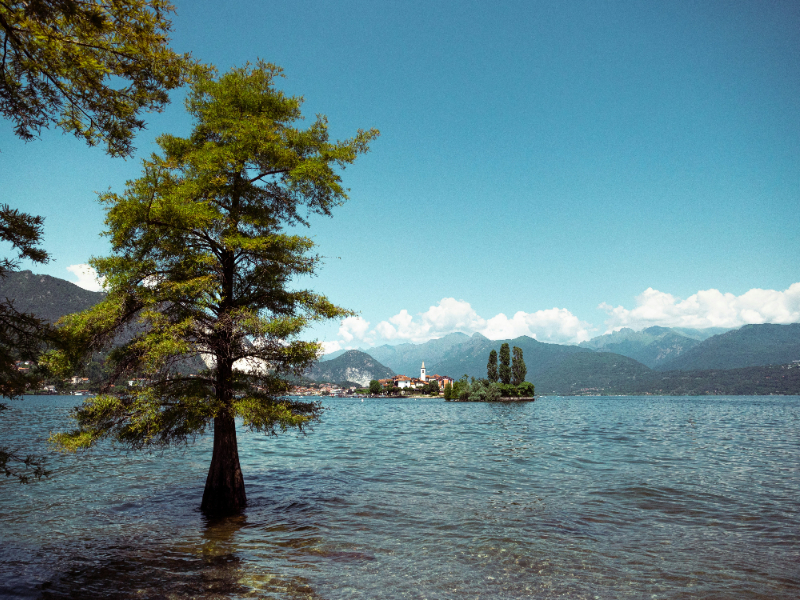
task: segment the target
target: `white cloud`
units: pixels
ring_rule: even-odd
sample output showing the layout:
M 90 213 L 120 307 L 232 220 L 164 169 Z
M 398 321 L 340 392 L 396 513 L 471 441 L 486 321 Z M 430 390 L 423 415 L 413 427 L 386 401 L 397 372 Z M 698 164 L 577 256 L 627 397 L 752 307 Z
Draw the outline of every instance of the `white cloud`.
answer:
M 98 278 L 98 274 L 94 268 L 87 264 L 68 265 L 67 271 L 71 272 L 78 279 L 72 283 L 74 283 L 84 289 L 92 291 L 102 291 L 103 288 L 104 278 Z
M 478 332 L 491 339 L 513 338 L 525 335 L 544 341 L 560 343 L 578 343 L 589 338 L 589 324 L 581 321 L 566 309 L 556 308 L 529 313 L 519 310 L 510 320 L 503 312 L 487 320 L 477 314 L 468 302 L 451 298 L 443 298 L 440 302 L 415 318 L 404 309 L 389 319 L 378 324 L 375 329 L 376 334 L 386 340 L 400 340 L 419 343 L 458 331 L 469 334 Z
M 519 311 L 510 319 L 501 313 L 490 319 L 481 333 L 491 339 L 506 339 L 527 335 L 543 342 L 558 343 L 579 343 L 591 338 L 590 331 L 593 327 L 588 323 L 582 321 L 568 310 L 563 308 L 553 308 L 529 313 Z
M 349 342 L 355 339 L 363 340 L 369 329 L 369 322 L 358 316 L 345 318 L 341 323 L 338 333 L 339 335 L 344 341 Z
M 323 348 L 323 354 L 329 354 L 338 351 L 342 349 L 352 349 L 349 347 L 343 346 L 340 341 L 324 341 L 320 342 Z
M 670 294 L 649 288 L 636 298 L 636 307 L 630 310 L 621 306 L 613 307 L 603 302 L 598 306 L 609 314 L 606 325 L 609 332 L 625 327 L 639 330 L 654 325 L 669 327 L 684 327 L 695 328 L 724 327 L 735 328 L 747 324 L 773 323 L 786 324 L 800 321 L 800 283 L 794 283 L 785 291 L 753 289 L 739 296 L 714 289 L 700 291 L 684 300 L 675 297 Z
M 322 342 L 326 353 L 353 348 L 350 342 L 358 342 L 366 346 L 386 342 L 403 342 L 420 343 L 456 332 L 471 334 L 480 333 L 490 339 L 511 339 L 525 335 L 543 342 L 565 344 L 577 344 L 597 334 L 597 329 L 564 308 L 553 308 L 532 312 L 518 311 L 510 317 L 503 313 L 487 318 L 482 317 L 466 301 L 453 298 L 444 298 L 424 312 L 412 316 L 406 308 L 371 328 L 369 322 L 359 317 L 349 317 L 341 322 L 338 341 Z M 784 291 L 753 289 L 739 296 L 712 289 L 700 291 L 684 300 L 663 292 L 649 288 L 636 298 L 636 308 L 612 307 L 604 303 L 598 306 L 609 314 L 606 324 L 608 332 L 625 327 L 640 330 L 653 325 L 696 328 L 721 327 L 735 328 L 750 323 L 800 323 L 800 283 L 795 283 Z

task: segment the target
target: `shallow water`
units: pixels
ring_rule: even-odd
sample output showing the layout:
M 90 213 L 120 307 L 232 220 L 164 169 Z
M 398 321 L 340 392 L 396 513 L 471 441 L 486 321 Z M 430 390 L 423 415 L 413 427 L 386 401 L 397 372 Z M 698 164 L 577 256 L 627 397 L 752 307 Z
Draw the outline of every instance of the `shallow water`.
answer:
M 197 511 L 211 454 L 208 436 L 186 449 L 154 454 L 124 453 L 108 446 L 81 456 L 53 456 L 50 480 L 25 486 L 7 480 L 0 482 L 0 596 L 12 598 L 599 598 L 796 599 L 800 591 L 800 397 L 604 398 L 544 398 L 528 404 L 466 404 L 427 400 L 327 400 L 324 419 L 312 433 L 271 438 L 240 431 L 239 444 L 250 506 L 244 515 L 211 524 Z M 76 397 L 28 397 L 0 415 L 0 440 L 42 452 L 47 431 L 68 427 L 66 416 Z

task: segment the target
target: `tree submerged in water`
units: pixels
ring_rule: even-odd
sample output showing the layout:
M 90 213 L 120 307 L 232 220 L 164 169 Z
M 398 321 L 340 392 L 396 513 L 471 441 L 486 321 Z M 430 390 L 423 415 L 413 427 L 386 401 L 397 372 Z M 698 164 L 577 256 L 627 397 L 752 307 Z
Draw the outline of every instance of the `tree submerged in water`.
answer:
M 76 430 L 54 435 L 52 440 L 67 451 L 88 448 L 105 437 L 135 449 L 186 442 L 214 425 L 213 455 L 200 508 L 208 515 L 238 513 L 247 503 L 238 455 L 235 422 L 237 416 L 252 430 L 269 433 L 295 428 L 302 430 L 320 416 L 320 404 L 286 399 L 287 374 L 300 374 L 319 356 L 319 344 L 298 340 L 299 333 L 313 321 L 343 317 L 350 313 L 311 291 L 289 289 L 293 278 L 315 273 L 321 257 L 311 254 L 313 242 L 286 229 L 308 223 L 303 213 L 328 215 L 347 198 L 338 172 L 367 150 L 378 131 L 361 131 L 344 142 L 330 142 L 325 117 L 319 117 L 305 130 L 291 127 L 301 116 L 301 98 L 288 97 L 273 87 L 280 68 L 261 62 L 221 75 L 206 67 L 195 70 L 186 104 L 195 124 L 188 139 L 165 134 L 157 139 L 161 152 L 144 161 L 142 177 L 128 183 L 124 194 L 105 193 L 99 199 L 107 208 L 106 226 L 113 253 L 90 262 L 105 279 L 107 298 L 89 311 L 68 317 L 61 323 L 62 347 L 47 357 L 49 367 L 67 373 L 88 353 L 106 348 L 123 333 L 128 341 L 112 349 L 108 361 L 110 375 L 100 395 L 90 398 L 75 410 Z M 194 376 L 182 374 L 181 363 L 200 356 L 208 367 Z M 115 393 L 114 383 L 136 378 L 138 384 Z

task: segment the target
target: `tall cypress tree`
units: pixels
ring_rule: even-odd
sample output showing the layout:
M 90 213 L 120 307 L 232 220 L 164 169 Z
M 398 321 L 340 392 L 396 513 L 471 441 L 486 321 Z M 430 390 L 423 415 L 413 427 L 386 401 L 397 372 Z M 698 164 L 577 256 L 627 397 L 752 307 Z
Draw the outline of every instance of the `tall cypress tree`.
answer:
M 498 382 L 498 359 L 496 350 L 491 350 L 487 367 L 487 378 L 492 382 Z
M 512 372 L 512 383 L 515 385 L 520 385 L 525 379 L 527 371 L 523 358 L 523 352 L 521 348 L 515 346 L 513 349 L 513 358 L 511 370 Z
M 501 346 L 499 356 L 500 363 L 499 370 L 499 375 L 500 381 L 504 384 L 509 384 L 511 381 L 510 354 L 510 348 L 508 343 L 503 343 Z
M 197 69 L 186 103 L 195 123 L 189 138 L 162 135 L 158 140 L 161 152 L 144 161 L 143 176 L 128 183 L 124 195 L 105 193 L 100 198 L 108 208 L 106 221 L 113 254 L 91 261 L 106 281 L 107 298 L 89 311 L 67 317 L 60 326 L 63 348 L 49 356 L 50 367 L 68 372 L 83 353 L 107 347 L 121 331 L 133 331 L 133 337 L 109 354 L 110 378 L 100 395 L 88 399 L 74 413 L 77 430 L 52 436 L 54 441 L 71 450 L 89 447 L 106 437 L 135 449 L 176 444 L 213 429 L 213 452 L 201 508 L 209 516 L 239 512 L 247 502 L 238 456 L 235 420 L 238 416 L 249 429 L 269 433 L 304 427 L 320 415 L 319 404 L 288 399 L 287 374 L 301 375 L 321 352 L 319 344 L 298 339 L 301 331 L 313 322 L 350 315 L 320 295 L 292 286 L 297 279 L 315 273 L 320 260 L 310 239 L 296 234 L 293 226 L 305 224 L 304 213 L 328 215 L 347 198 L 338 173 L 368 149 L 378 131 L 359 131 L 352 139 L 331 143 L 325 118 L 320 116 L 306 129 L 296 129 L 302 99 L 285 95 L 274 87 L 280 68 L 261 62 L 216 77 L 216 72 Z M 194 377 L 183 376 L 177 366 L 188 357 L 203 357 L 208 368 Z M 118 391 L 113 383 L 140 376 L 143 385 Z

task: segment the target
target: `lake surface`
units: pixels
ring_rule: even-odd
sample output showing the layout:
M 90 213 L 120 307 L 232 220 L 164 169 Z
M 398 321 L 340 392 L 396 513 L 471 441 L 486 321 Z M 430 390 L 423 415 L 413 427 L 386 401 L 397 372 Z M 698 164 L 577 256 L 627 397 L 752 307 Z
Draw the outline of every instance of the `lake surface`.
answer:
M 210 436 L 187 448 L 152 454 L 126 453 L 107 446 L 83 455 L 51 457 L 52 479 L 24 486 L 6 479 L 0 483 L 0 598 L 378 598 L 795 599 L 800 597 L 800 397 L 671 397 L 546 398 L 527 404 L 471 404 L 426 400 L 329 399 L 323 421 L 308 435 L 263 436 L 240 431 L 239 444 L 249 503 L 244 516 L 211 523 L 198 510 L 210 457 Z M 28 397 L 0 415 L 0 440 L 42 452 L 47 431 L 68 428 L 67 413 L 80 397 Z

